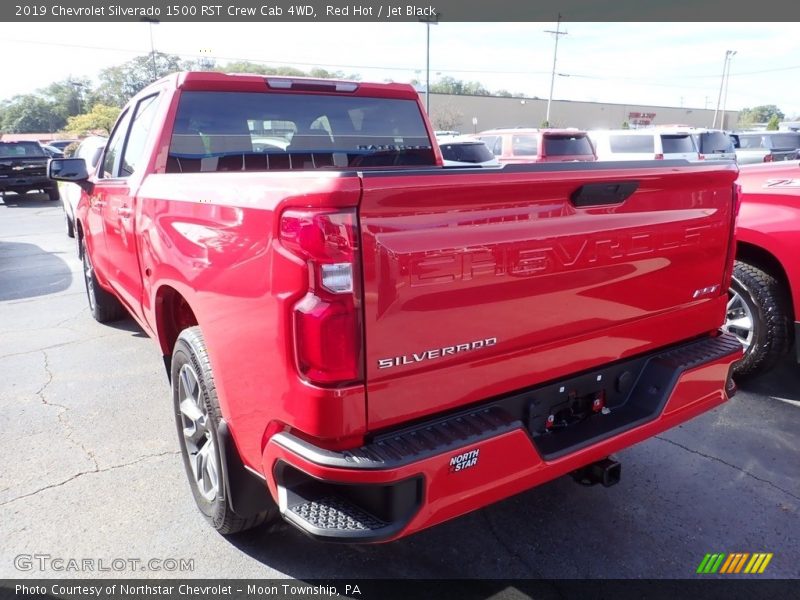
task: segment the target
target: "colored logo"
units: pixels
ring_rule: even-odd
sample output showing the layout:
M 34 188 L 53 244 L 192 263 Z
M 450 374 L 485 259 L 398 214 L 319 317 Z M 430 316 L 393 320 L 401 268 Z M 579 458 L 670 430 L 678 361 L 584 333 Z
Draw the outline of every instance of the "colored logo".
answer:
M 696 573 L 701 574 L 736 574 L 740 573 L 747 574 L 759 574 L 763 573 L 773 557 L 773 553 L 732 553 L 728 554 L 722 553 L 716 553 L 714 554 L 706 554 L 697 569 Z

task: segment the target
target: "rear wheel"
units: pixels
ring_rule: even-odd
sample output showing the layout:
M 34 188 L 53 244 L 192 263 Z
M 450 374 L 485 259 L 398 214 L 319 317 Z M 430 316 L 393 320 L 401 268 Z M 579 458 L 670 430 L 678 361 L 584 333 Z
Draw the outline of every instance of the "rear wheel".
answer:
M 172 355 L 171 378 L 177 429 L 185 468 L 197 507 L 212 526 L 221 534 L 233 534 L 258 526 L 277 514 L 274 508 L 248 518 L 239 517 L 230 507 L 227 496 L 228 483 L 221 459 L 222 446 L 218 434 L 221 415 L 214 379 L 204 340 L 200 328 L 195 326 L 184 330 L 179 336 Z
M 734 373 L 741 376 L 754 375 L 765 372 L 774 365 L 789 348 L 790 330 L 786 296 L 780 282 L 767 272 L 745 262 L 737 261 L 729 293 L 726 320 L 723 329 L 736 336 L 744 348 L 744 357 L 734 365 Z
M 60 197 L 59 191 L 57 186 L 52 186 L 54 187 L 47 188 L 46 193 L 48 194 L 49 200 L 53 201 L 57 201 L 61 198 Z
M 94 319 L 100 323 L 104 323 L 118 320 L 126 316 L 126 311 L 117 298 L 112 294 L 104 289 L 98 284 L 94 270 L 85 244 L 82 244 L 81 250 L 84 278 L 90 311 Z

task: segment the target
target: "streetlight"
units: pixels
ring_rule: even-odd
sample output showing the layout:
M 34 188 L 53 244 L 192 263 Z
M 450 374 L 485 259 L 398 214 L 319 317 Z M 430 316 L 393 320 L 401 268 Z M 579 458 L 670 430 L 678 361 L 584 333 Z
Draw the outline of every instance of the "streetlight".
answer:
M 418 20 L 426 24 L 426 111 L 429 116 L 430 114 L 430 34 L 430 25 L 437 25 L 441 15 L 437 14 L 430 17 L 422 17 Z
M 548 127 L 550 126 L 550 115 L 553 92 L 554 84 L 557 54 L 558 43 L 560 35 L 567 35 L 566 31 L 560 31 L 561 14 L 559 12 L 557 20 L 557 27 L 555 31 L 549 30 L 545 30 L 546 33 L 554 34 L 555 42 L 553 65 L 551 75 L 551 83 L 547 106 L 546 117 L 545 121 Z
M 726 79 L 726 75 L 728 71 L 729 62 L 732 56 L 736 54 L 736 51 L 732 50 L 726 50 L 725 58 L 724 60 L 722 76 L 718 98 L 717 106 L 716 107 L 713 120 L 712 127 L 716 127 L 717 117 L 719 110 Z
M 726 113 L 725 113 L 730 75 L 730 68 L 733 57 L 736 55 L 737 51 L 732 51 L 728 60 L 727 67 L 727 74 L 725 80 L 725 88 L 723 96 L 721 116 L 721 129 L 725 129 L 725 119 Z
M 142 17 L 141 20 L 149 23 L 150 42 L 151 48 L 151 58 L 152 78 L 154 82 L 158 78 L 157 75 L 156 58 L 155 53 L 153 35 L 153 25 L 157 25 L 161 22 L 156 19 L 146 17 Z

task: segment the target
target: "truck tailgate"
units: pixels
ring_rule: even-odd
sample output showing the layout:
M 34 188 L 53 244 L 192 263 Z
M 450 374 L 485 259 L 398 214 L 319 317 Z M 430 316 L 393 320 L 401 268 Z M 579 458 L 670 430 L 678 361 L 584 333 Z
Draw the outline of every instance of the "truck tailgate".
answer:
M 368 425 L 375 430 L 472 403 L 714 331 L 723 322 L 727 292 L 722 286 L 732 230 L 734 166 L 678 163 L 534 165 L 511 166 L 499 171 L 420 171 L 412 173 L 365 172 L 359 213 L 362 236 Z

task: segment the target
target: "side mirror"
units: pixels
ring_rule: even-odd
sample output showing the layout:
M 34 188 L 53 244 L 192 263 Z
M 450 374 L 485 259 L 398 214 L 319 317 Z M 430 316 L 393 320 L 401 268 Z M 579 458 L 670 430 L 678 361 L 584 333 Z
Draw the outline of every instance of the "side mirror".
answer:
M 48 161 L 48 178 L 58 181 L 62 181 L 75 183 L 88 192 L 93 188 L 93 184 L 89 181 L 89 177 L 86 163 L 83 158 L 55 158 Z

